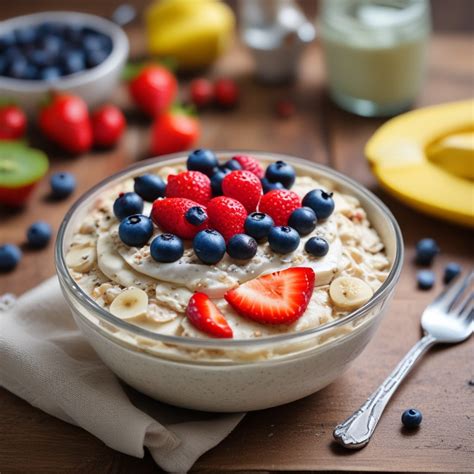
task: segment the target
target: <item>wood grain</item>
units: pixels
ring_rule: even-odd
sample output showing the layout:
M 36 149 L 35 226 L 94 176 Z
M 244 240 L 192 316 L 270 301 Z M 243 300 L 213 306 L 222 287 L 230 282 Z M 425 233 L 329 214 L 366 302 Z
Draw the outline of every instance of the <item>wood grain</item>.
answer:
M 242 87 L 242 103 L 236 111 L 225 113 L 214 111 L 202 113 L 203 133 L 201 145 L 213 148 L 243 148 L 290 153 L 317 162 L 329 164 L 355 178 L 379 194 L 396 215 L 405 237 L 406 255 L 404 270 L 390 309 L 373 341 L 343 377 L 323 391 L 287 406 L 251 413 L 228 438 L 198 461 L 194 470 L 211 472 L 289 470 L 310 471 L 346 470 L 355 471 L 469 472 L 474 464 L 472 436 L 474 431 L 472 369 L 473 341 L 458 346 L 433 350 L 414 371 L 392 400 L 371 444 L 361 452 L 344 451 L 333 444 L 331 434 L 333 427 L 351 413 L 373 390 L 419 336 L 419 315 L 442 285 L 429 292 L 415 290 L 415 268 L 412 263 L 414 243 L 423 236 L 434 236 L 443 250 L 434 267 L 439 281 L 444 263 L 452 260 L 462 262 L 465 267 L 472 267 L 472 234 L 464 229 L 418 214 L 385 194 L 376 185 L 363 157 L 363 144 L 382 121 L 358 118 L 336 109 L 327 98 L 324 87 L 324 76 L 319 47 L 315 45 L 306 51 L 302 63 L 298 83 L 292 86 L 267 88 L 252 82 L 252 58 L 237 44 L 234 51 L 219 62 L 212 74 L 234 76 Z M 114 452 L 85 431 L 50 417 L 4 390 L 0 390 L 0 472 L 57 472 L 100 473 L 157 472 L 156 467 L 148 453 L 143 461 Z M 148 123 L 132 112 L 125 89 L 117 90 L 116 100 L 127 109 L 129 124 L 127 135 L 116 150 L 92 153 L 76 158 L 66 156 L 47 145 L 32 131 L 36 145 L 47 148 L 52 159 L 51 171 L 68 170 L 76 174 L 79 185 L 74 197 L 62 203 L 54 203 L 47 200 L 48 182 L 43 180 L 26 212 L 0 212 L 1 240 L 22 244 L 27 225 L 36 219 L 46 219 L 57 229 L 62 216 L 75 198 L 99 180 L 147 154 Z M 432 46 L 428 79 L 419 103 L 428 104 L 472 96 L 473 65 L 471 56 L 472 38 L 461 35 L 435 36 Z M 0 292 L 21 293 L 54 273 L 53 245 L 41 252 L 25 251 L 24 258 L 16 271 L 0 277 Z M 412 406 L 422 409 L 424 416 L 423 426 L 413 435 L 401 430 L 400 416 L 403 410 Z M 272 112 L 275 100 L 288 96 L 296 101 L 298 114 L 289 120 L 277 119 Z

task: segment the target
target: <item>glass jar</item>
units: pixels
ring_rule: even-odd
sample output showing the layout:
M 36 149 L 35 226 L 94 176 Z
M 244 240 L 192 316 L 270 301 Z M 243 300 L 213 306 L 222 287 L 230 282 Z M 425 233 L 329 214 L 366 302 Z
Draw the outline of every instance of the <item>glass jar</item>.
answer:
M 425 66 L 427 44 L 431 27 L 429 2 L 425 0 L 323 0 L 320 25 L 320 32 L 322 40 L 331 97 L 343 109 L 364 116 L 388 116 L 397 114 L 409 108 L 421 88 Z

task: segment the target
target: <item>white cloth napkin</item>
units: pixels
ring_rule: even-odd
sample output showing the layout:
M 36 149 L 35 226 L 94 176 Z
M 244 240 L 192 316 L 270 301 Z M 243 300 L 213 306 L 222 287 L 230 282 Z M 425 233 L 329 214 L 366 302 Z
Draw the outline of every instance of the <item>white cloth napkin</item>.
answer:
M 165 470 L 171 472 L 186 472 L 203 453 L 216 445 L 230 433 L 243 417 L 243 414 L 212 414 L 176 408 L 155 401 L 123 386 L 109 369 L 101 361 L 76 326 L 61 292 L 55 276 L 20 297 L 9 309 L 8 299 L 3 299 L 3 311 L 0 307 L 0 385 L 44 411 L 67 422 L 81 427 L 96 436 L 111 448 L 136 457 L 144 457 L 144 446 L 148 448 L 155 461 Z

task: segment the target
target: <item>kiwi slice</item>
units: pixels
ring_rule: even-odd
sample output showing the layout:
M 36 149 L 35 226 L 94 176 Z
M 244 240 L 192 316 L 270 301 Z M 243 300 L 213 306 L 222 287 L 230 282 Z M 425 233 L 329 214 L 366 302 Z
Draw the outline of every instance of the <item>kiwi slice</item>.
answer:
M 36 149 L 31 148 L 21 142 L 7 141 L 0 141 L 0 187 L 15 188 L 35 183 L 45 175 L 48 169 L 48 159 L 46 154 Z

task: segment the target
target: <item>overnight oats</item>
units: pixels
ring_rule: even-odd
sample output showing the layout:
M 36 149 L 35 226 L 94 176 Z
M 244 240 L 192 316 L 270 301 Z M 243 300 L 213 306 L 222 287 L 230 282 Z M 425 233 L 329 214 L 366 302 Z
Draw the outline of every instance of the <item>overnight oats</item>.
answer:
M 155 166 L 110 186 L 98 195 L 86 215 L 77 224 L 65 250 L 65 262 L 72 278 L 93 301 L 119 319 L 157 334 L 187 338 L 250 340 L 304 331 L 326 325 L 343 318 L 369 302 L 387 278 L 392 266 L 382 238 L 373 226 L 361 201 L 327 177 L 302 173 L 289 162 L 240 155 L 223 158 L 208 150 L 194 150 L 187 159 L 171 164 L 157 162 Z M 139 346 L 144 339 L 137 336 L 135 340 Z

